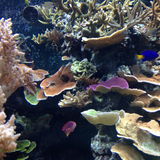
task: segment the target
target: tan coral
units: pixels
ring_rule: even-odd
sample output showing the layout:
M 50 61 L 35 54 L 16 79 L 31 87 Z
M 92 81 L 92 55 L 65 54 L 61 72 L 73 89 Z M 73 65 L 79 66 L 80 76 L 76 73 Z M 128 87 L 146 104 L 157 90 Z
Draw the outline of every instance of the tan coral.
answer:
M 42 91 L 44 92 L 40 91 L 37 97 L 40 101 L 40 97 L 41 97 L 45 98 L 42 96 L 42 92 L 47 98 L 48 96 L 52 97 L 59 94 L 63 91 L 65 90 L 74 88 L 76 84 L 76 82 L 73 76 L 73 72 L 70 70 L 71 64 L 70 64 L 66 66 L 64 65 L 53 75 L 51 77 L 44 79 L 40 85 L 41 86 L 41 90 L 44 90 Z
M 90 95 L 89 91 L 90 92 L 88 89 L 87 91 L 83 91 L 81 92 L 77 91 L 76 94 L 76 95 L 71 94 L 71 92 L 69 91 L 65 94 L 67 95 L 63 95 L 63 98 L 65 99 L 59 100 L 61 101 L 57 104 L 62 108 L 63 107 L 74 107 L 74 106 L 78 108 L 82 108 L 91 103 L 92 103 L 91 99 L 89 93 Z
M 140 72 L 140 68 L 136 65 L 135 65 L 131 68 L 132 70 L 133 75 L 128 75 L 126 74 L 122 71 L 118 71 L 118 75 L 123 78 L 127 80 L 128 82 L 135 83 L 140 83 L 144 82 L 156 85 L 160 85 L 160 75 L 159 73 L 155 73 L 152 77 L 148 77 L 144 75 L 141 73 Z
M 142 109 L 146 110 L 148 112 L 152 112 L 150 113 L 160 111 L 160 91 L 158 90 L 150 92 L 147 94 L 148 93 L 144 94 L 143 94 L 139 96 L 132 102 L 131 101 L 131 106 L 133 107 L 135 106 L 142 107 Z
M 116 143 L 116 144 L 112 146 L 111 151 L 113 153 L 118 153 L 122 160 L 144 160 L 144 159 L 138 150 L 133 146 L 131 146 L 126 143 L 122 141 L 123 142 Z
M 112 35 L 98 38 L 90 38 L 82 37 L 82 42 L 86 43 L 85 46 L 85 48 L 90 48 L 92 47 L 96 49 L 106 47 L 109 45 L 115 44 L 121 42 L 127 35 L 127 28 L 122 28 L 124 29 L 118 30 L 118 31 L 113 33 Z
M 160 147 L 159 143 L 160 139 L 160 128 L 158 122 L 154 121 L 156 120 L 152 120 L 149 122 L 143 122 L 139 120 L 142 116 L 134 113 L 130 114 L 131 113 L 125 113 L 120 115 L 120 118 L 116 125 L 116 129 L 118 133 L 118 135 L 117 136 L 122 138 L 129 139 L 134 141 L 133 145 L 137 147 L 138 149 L 147 154 L 156 156 L 160 156 Z
M 145 18 L 151 15 L 152 13 L 152 11 L 151 10 L 147 8 L 146 10 L 142 11 L 141 10 L 141 14 L 139 14 L 140 12 L 138 11 L 140 6 L 140 0 L 133 6 L 131 13 L 128 7 L 128 5 L 126 5 L 127 11 L 127 18 L 125 17 L 124 16 L 123 12 L 125 12 L 125 7 L 122 7 L 121 3 L 117 5 L 116 2 L 117 1 L 113 1 L 112 5 L 110 5 L 112 9 L 112 11 L 110 11 L 110 15 L 106 17 L 111 17 L 113 18 L 108 19 L 104 20 L 104 24 L 110 26 L 111 30 L 111 31 L 108 32 L 113 34 L 109 35 L 107 35 L 103 37 L 95 38 L 90 38 L 82 37 L 82 42 L 86 43 L 85 47 L 87 48 L 91 48 L 92 47 L 96 49 L 101 48 L 107 47 L 109 45 L 115 44 L 121 42 L 127 35 L 128 29 L 139 23 L 144 23 Z M 115 17 L 118 19 L 118 22 L 117 22 L 112 19 L 114 19 L 113 17 Z M 124 18 L 128 19 L 127 20 L 127 22 L 124 21 Z

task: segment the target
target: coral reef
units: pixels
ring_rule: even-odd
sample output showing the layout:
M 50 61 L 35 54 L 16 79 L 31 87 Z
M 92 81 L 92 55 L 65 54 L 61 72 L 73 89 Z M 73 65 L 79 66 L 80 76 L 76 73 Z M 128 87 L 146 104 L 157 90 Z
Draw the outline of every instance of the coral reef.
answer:
M 0 127 L 2 134 L 0 158 L 6 157 L 6 152 L 14 151 L 16 147 L 16 141 L 20 134 L 16 134 L 15 130 L 22 133 L 23 138 L 27 136 L 36 142 L 38 147 L 36 153 L 31 155 L 31 159 L 64 159 L 68 155 L 67 159 L 74 159 L 73 154 L 80 158 L 77 153 L 84 156 L 82 159 L 89 159 L 86 155 L 81 153 L 80 145 L 83 141 L 82 149 L 88 152 L 89 144 L 91 144 L 91 151 L 95 160 L 103 160 L 138 159 L 142 160 L 155 159 L 160 156 L 160 148 L 159 144 L 160 130 L 159 124 L 160 118 L 160 59 L 158 56 L 160 48 L 160 4 L 159 0 L 155 0 L 151 1 L 150 6 L 140 0 L 106 0 L 102 1 L 92 0 L 54 0 L 51 2 L 35 1 L 24 1 L 28 4 L 24 9 L 22 14 L 27 23 L 23 36 L 19 37 L 19 34 L 12 34 L 12 26 L 11 19 L 4 20 L 4 17 L 0 21 L 0 116 L 1 123 Z M 74 132 L 67 140 L 61 129 L 67 121 L 71 121 L 77 126 Z M 157 55 L 155 59 L 144 62 L 144 51 L 152 51 Z M 10 119 L 6 122 L 6 114 L 12 115 Z M 24 87 L 25 99 L 21 96 Z M 17 120 L 15 120 L 13 113 L 17 114 Z M 39 65 L 48 70 L 40 69 Z M 28 55 L 28 59 L 25 56 L 25 51 Z M 59 155 L 53 153 L 59 151 Z M 17 128 L 14 126 L 16 121 Z M 98 129 L 98 133 L 95 137 L 95 135 Z M 32 40 L 28 37 L 32 36 Z M 32 69 L 36 66 L 36 70 Z M 15 95 L 11 94 L 15 91 Z M 47 100 L 42 102 L 39 100 Z

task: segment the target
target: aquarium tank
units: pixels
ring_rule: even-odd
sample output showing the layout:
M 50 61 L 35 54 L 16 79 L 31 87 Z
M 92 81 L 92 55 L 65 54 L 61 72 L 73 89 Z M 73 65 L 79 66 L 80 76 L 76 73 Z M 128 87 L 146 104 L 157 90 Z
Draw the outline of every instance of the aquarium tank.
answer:
M 154 0 L 47 0 L 1 0 L 0 3 L 0 160 L 117 160 L 160 160 L 160 0 Z

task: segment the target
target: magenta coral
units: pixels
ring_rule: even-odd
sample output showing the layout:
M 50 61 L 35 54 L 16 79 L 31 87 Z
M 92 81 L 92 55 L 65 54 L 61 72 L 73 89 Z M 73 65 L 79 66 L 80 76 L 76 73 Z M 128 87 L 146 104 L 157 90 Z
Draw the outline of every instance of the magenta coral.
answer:
M 95 92 L 96 91 L 98 86 L 102 86 L 108 89 L 111 89 L 113 87 L 118 87 L 122 89 L 126 88 L 127 90 L 129 87 L 128 83 L 125 79 L 121 78 L 120 78 L 117 76 L 104 82 L 103 81 L 98 84 L 95 84 L 91 85 L 88 87 L 86 88 L 88 89 L 92 88 Z

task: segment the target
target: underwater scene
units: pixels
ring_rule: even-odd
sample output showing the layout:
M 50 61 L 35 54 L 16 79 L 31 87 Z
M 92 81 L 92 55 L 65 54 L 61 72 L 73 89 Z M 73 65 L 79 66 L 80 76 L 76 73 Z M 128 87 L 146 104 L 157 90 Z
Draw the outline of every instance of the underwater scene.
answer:
M 1 0 L 0 3 L 0 160 L 116 160 L 160 160 L 160 0 L 49 0 Z

